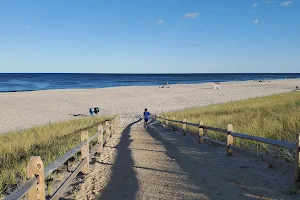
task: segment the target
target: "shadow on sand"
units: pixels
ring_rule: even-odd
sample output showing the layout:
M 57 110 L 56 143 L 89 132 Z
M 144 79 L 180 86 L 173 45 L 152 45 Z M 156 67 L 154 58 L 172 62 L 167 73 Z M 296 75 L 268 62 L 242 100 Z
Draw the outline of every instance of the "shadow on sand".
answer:
M 105 187 L 101 193 L 101 195 L 98 199 L 100 200 L 117 199 L 124 199 L 129 200 L 136 199 L 136 194 L 139 188 L 137 179 L 135 171 L 132 167 L 134 163 L 129 146 L 132 141 L 130 138 L 130 131 L 132 126 L 137 123 L 143 119 L 140 119 L 133 122 L 127 126 L 121 134 L 122 135 L 119 143 L 116 147 L 117 151 L 117 156 L 116 161 L 112 168 L 112 174 L 106 188 Z
M 210 151 L 214 148 L 201 148 L 201 146 L 193 142 L 186 137 L 184 137 L 180 134 L 167 130 L 159 123 L 151 121 L 152 125 L 148 127 L 147 131 L 151 137 L 163 144 L 166 149 L 166 153 L 169 157 L 174 158 L 183 171 L 188 174 L 193 181 L 197 185 L 202 187 L 202 192 L 212 199 L 218 199 L 223 192 L 225 196 L 229 190 L 231 193 L 232 199 L 281 199 L 281 193 L 276 191 L 276 189 L 269 186 L 267 182 L 263 181 L 263 177 L 260 177 L 259 172 L 247 171 L 249 169 L 232 165 L 232 162 L 237 163 L 237 159 L 224 156 L 217 156 L 221 155 L 218 149 L 215 151 Z M 246 177 L 247 176 L 252 177 L 250 176 L 255 175 L 256 179 L 251 181 L 250 180 L 240 179 L 240 176 Z M 253 164 L 249 167 L 255 166 L 255 162 L 242 160 L 241 164 Z M 211 192 L 210 188 L 214 188 L 217 192 Z M 156 128 L 165 132 L 157 132 Z M 216 187 L 219 183 L 223 187 Z M 230 172 L 230 175 L 227 175 L 226 172 Z M 286 199 L 284 194 L 282 199 Z

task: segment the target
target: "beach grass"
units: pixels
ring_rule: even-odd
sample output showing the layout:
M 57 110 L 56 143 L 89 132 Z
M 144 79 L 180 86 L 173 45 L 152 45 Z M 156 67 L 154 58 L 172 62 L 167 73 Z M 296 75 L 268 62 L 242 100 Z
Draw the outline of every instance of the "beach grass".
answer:
M 188 122 L 197 123 L 201 120 L 203 121 L 204 125 L 226 129 L 229 123 L 233 125 L 234 131 L 256 136 L 273 139 L 294 142 L 296 141 L 297 133 L 300 133 L 300 92 L 291 92 L 274 95 L 251 99 L 225 103 L 198 108 L 194 108 L 165 113 L 162 115 L 171 119 L 173 116 L 178 120 L 186 118 Z M 271 154 L 271 152 L 275 150 L 269 145 L 242 139 L 234 138 L 234 146 L 240 147 L 267 154 Z M 205 131 L 205 134 L 214 139 L 226 142 L 226 135 L 211 131 Z M 291 161 L 292 157 L 288 152 L 280 148 L 276 148 L 280 153 L 276 156 L 280 156 L 285 160 Z M 187 130 L 195 133 L 199 132 L 196 127 L 187 126 Z M 175 126 L 181 126 L 178 122 Z
M 110 118 L 106 117 L 98 117 L 93 117 L 81 118 L 68 121 L 55 123 L 47 125 L 27 129 L 20 132 L 11 132 L 0 135 L 0 197 L 9 193 L 19 185 L 25 181 L 26 181 L 26 166 L 31 156 L 40 156 L 45 166 L 67 152 L 80 143 L 80 135 L 82 130 L 88 130 L 90 136 L 96 133 L 98 125 Z

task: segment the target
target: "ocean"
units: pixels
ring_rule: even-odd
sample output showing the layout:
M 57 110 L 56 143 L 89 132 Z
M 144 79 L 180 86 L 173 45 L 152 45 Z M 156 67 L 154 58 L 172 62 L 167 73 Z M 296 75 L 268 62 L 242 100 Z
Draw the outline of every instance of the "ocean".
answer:
M 166 84 L 167 81 L 170 84 L 191 84 L 209 82 L 226 82 L 238 80 L 240 81 L 265 79 L 270 80 L 275 79 L 296 78 L 300 77 L 300 73 L 221 73 L 211 74 L 213 73 L 197 74 L 99 74 L 93 73 L 89 74 L 81 73 L 0 73 L 0 92 L 8 92 L 31 91 L 41 90 L 60 89 L 67 89 L 100 88 L 124 86 L 157 86 Z

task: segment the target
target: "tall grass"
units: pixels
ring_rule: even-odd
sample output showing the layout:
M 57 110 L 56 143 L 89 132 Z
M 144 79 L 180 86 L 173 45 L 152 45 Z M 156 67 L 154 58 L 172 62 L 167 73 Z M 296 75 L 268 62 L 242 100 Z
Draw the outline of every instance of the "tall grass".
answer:
M 60 156 L 64 155 L 68 151 L 80 143 L 80 136 L 81 130 L 88 130 L 90 135 L 95 134 L 97 129 L 97 125 L 109 118 L 103 117 L 88 117 L 64 122 L 54 123 L 50 125 L 41 126 L 28 129 L 21 132 L 9 132 L 9 133 L 0 135 L 0 196 L 9 193 L 12 189 L 26 180 L 26 166 L 31 156 L 41 156 L 45 166 Z
M 292 92 L 290 93 L 286 93 L 258 98 L 226 103 L 222 104 L 199 108 L 187 109 L 179 111 L 163 113 L 164 115 L 170 118 L 173 116 L 177 119 L 187 118 L 187 121 L 197 123 L 203 119 L 204 125 L 227 129 L 227 124 L 233 124 L 234 128 L 234 131 L 267 138 L 295 142 L 296 138 L 296 133 L 300 133 L 300 92 Z M 235 146 L 242 146 L 248 148 L 255 148 L 261 151 L 267 151 L 268 145 L 239 139 L 235 139 Z M 208 135 L 213 138 L 225 141 L 225 137 L 217 132 L 207 131 Z M 193 132 L 197 132 L 196 128 L 188 127 Z

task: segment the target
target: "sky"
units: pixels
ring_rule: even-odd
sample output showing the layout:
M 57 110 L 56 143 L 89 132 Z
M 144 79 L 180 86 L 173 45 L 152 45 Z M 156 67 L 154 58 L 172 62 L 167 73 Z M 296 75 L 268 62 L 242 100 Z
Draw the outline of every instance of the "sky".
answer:
M 29 73 L 42 72 L 99 73 L 266 73 L 293 73 L 300 72 L 300 0 L 154 0 L 30 0 L 0 0 L 0 73 L 11 72 Z

